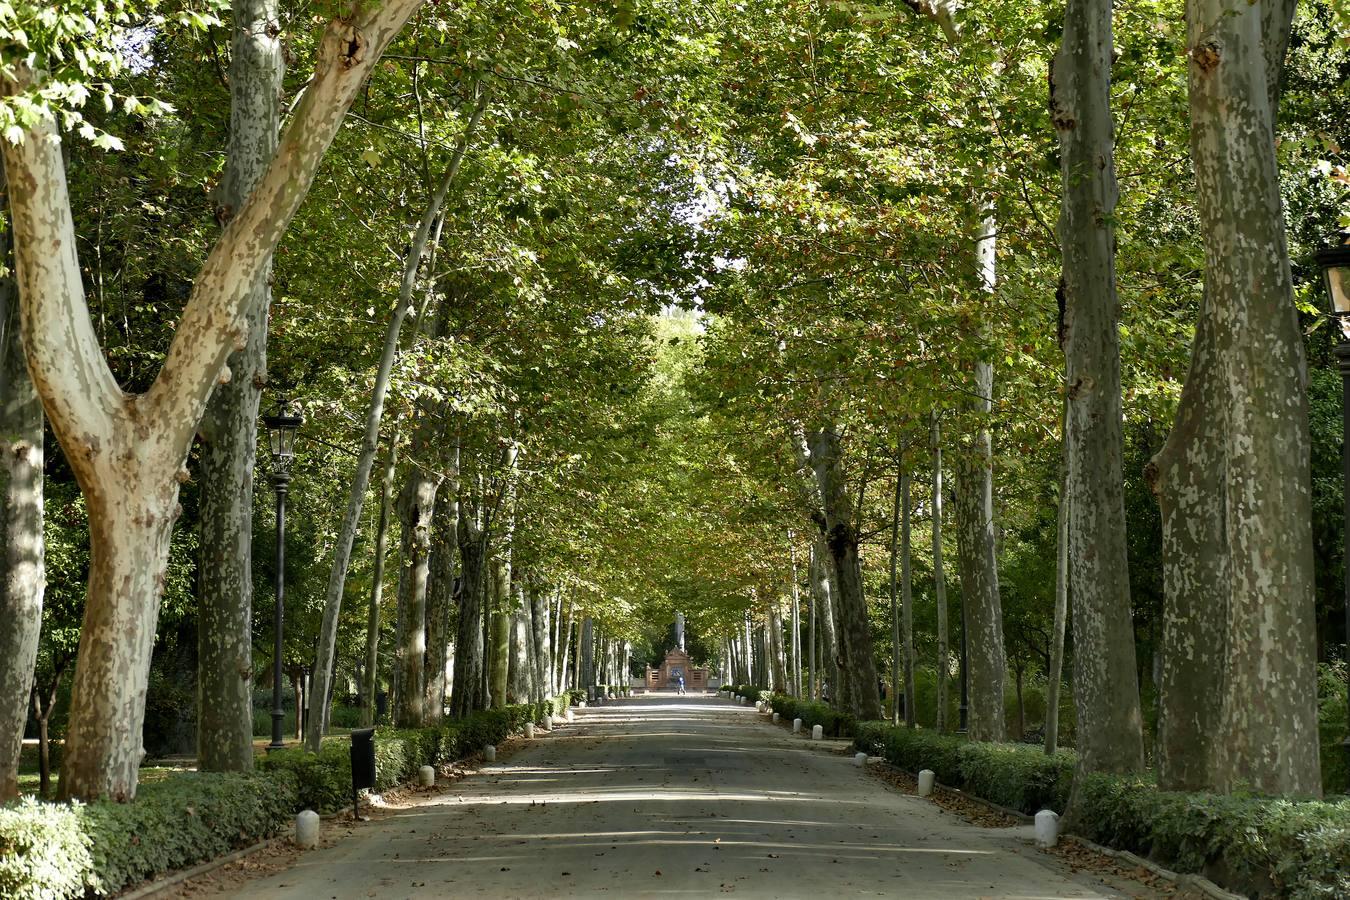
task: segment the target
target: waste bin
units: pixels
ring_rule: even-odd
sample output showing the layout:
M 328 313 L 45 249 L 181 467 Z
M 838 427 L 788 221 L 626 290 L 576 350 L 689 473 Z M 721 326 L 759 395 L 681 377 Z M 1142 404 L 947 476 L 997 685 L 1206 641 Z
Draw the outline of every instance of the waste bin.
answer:
M 374 728 L 352 730 L 350 752 L 353 798 L 353 816 L 359 818 L 358 804 L 359 790 L 363 788 L 369 789 L 376 786 L 376 767 L 375 750 L 373 740 Z

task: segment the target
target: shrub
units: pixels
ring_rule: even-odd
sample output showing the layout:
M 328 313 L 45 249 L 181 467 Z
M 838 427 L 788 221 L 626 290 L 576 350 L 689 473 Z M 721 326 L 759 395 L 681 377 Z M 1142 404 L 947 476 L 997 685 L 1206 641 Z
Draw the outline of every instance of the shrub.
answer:
M 794 698 L 784 694 L 773 693 L 769 698 L 772 709 L 788 720 L 802 718 L 804 728 L 810 728 L 817 724 L 821 725 L 824 733 L 836 737 L 853 736 L 856 724 L 855 718 L 851 715 L 837 710 L 822 702 Z
M 753 685 L 744 684 L 735 686 L 733 693 L 734 696 L 745 697 L 748 701 L 753 702 L 762 700 L 766 701 L 771 698 L 772 692 L 765 688 Z
M 1202 873 L 1231 889 L 1261 896 L 1278 896 L 1306 900 L 1350 896 L 1350 799 L 1333 802 L 1301 801 L 1240 795 L 1228 796 L 1158 791 L 1148 780 L 1089 775 L 1080 786 L 1081 815 L 1076 829 L 1086 837 L 1101 843 L 1129 849 L 1179 870 Z
M 106 895 L 147 878 L 204 861 L 275 834 L 288 821 L 295 804 L 295 782 L 287 776 L 192 773 L 185 772 L 163 781 L 141 786 L 135 803 L 47 804 L 27 799 L 0 809 L 0 895 L 16 898 L 79 897 L 88 893 Z

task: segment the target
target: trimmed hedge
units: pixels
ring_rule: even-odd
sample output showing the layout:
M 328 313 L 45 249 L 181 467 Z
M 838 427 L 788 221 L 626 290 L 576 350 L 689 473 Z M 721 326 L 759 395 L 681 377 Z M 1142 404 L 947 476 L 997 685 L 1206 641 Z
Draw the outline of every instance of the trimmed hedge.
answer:
M 839 737 L 853 736 L 857 722 L 851 714 L 841 712 L 822 702 L 801 699 L 778 693 L 770 694 L 769 701 L 772 709 L 780 714 L 781 718 L 790 720 L 801 717 L 804 728 L 810 729 L 817 724 L 821 725 L 824 734 Z
M 545 714 L 562 716 L 570 699 L 564 696 L 533 704 L 518 704 L 477 712 L 463 720 L 451 720 L 440 726 L 418 729 L 378 728 L 375 735 L 376 769 L 376 791 L 381 791 L 416 778 L 418 770 L 423 765 L 436 765 L 467 757 L 522 731 L 526 722 L 540 722 Z M 337 737 L 325 741 L 319 753 L 313 754 L 299 748 L 276 751 L 258 759 L 259 770 L 290 772 L 298 786 L 298 810 L 307 808 L 322 812 L 330 812 L 344 807 L 351 796 L 351 770 L 349 744 L 345 738 Z
M 1175 870 L 1203 874 L 1222 886 L 1256 897 L 1285 897 L 1301 900 L 1350 897 L 1350 797 L 1324 802 L 1237 795 L 1230 796 L 1159 791 L 1149 779 L 1094 775 L 1081 780 L 1073 829 L 1092 841 L 1148 857 Z M 1029 815 L 1046 808 L 1064 812 L 1074 780 L 1075 754 L 1065 750 L 1051 758 L 1032 746 L 968 742 L 963 738 L 872 721 L 857 724 L 855 745 L 909 772 L 931 768 L 940 782 Z
M 733 696 L 744 697 L 750 702 L 754 702 L 762 700 L 767 701 L 771 698 L 772 692 L 765 688 L 754 685 L 745 684 L 738 685 L 731 689 Z
M 276 834 L 301 809 L 332 811 L 344 807 L 351 798 L 350 743 L 342 736 L 326 740 L 317 755 L 299 748 L 277 751 L 257 759 L 257 772 L 248 775 L 183 772 L 165 780 L 140 784 L 134 803 L 42 803 L 31 797 L 0 807 L 0 897 L 33 900 L 110 894 L 139 881 L 214 858 Z M 420 767 L 463 758 L 520 731 L 527 722 L 539 722 L 545 714 L 562 715 L 569 704 L 566 696 L 540 703 L 511 705 L 425 729 L 378 729 L 375 736 L 377 791 L 414 779 Z
M 0 808 L 0 895 L 9 898 L 55 898 L 110 894 L 136 882 L 208 860 L 274 835 L 291 819 L 297 796 L 294 780 L 287 775 L 185 773 L 168 780 L 141 786 L 134 803 L 52 804 L 29 798 Z

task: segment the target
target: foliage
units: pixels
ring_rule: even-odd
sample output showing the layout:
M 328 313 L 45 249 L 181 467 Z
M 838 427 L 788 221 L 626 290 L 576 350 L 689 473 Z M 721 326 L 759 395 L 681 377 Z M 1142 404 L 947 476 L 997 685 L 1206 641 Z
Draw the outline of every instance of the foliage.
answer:
M 253 775 L 186 773 L 142 786 L 134 803 L 48 804 L 28 798 L 0 808 L 0 895 L 16 898 L 54 898 L 112 894 L 141 880 L 219 856 L 235 848 L 272 836 L 289 821 L 296 799 L 295 781 L 287 774 Z
M 810 728 L 817 724 L 821 725 L 824 735 L 836 737 L 852 737 L 855 731 L 856 722 L 853 716 L 839 711 L 825 703 L 794 698 L 784 694 L 774 693 L 768 698 L 773 710 L 786 720 L 801 719 L 805 728 Z

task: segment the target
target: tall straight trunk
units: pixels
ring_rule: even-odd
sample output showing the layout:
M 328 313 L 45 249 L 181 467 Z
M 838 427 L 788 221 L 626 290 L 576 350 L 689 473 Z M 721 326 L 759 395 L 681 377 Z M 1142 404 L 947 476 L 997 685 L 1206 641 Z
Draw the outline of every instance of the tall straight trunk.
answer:
M 580 653 L 581 679 L 578 686 L 585 688 L 592 688 L 597 684 L 594 660 L 594 651 L 595 633 L 593 619 L 588 615 L 582 619 L 579 646 Z
M 1067 489 L 1069 459 L 1066 428 L 1061 473 L 1060 496 L 1057 514 L 1057 561 L 1049 672 L 1047 674 L 1047 689 L 1045 729 L 1045 753 L 1053 756 L 1058 750 L 1059 714 L 1068 608 L 1069 578 L 1070 502 Z
M 800 617 L 800 594 L 795 546 L 790 546 L 791 608 L 791 619 L 790 664 L 791 668 L 790 685 L 792 696 L 800 698 L 802 694 L 801 624 Z
M 297 208 L 363 80 L 422 0 L 393 0 L 331 21 L 320 40 L 315 71 L 266 170 L 201 267 L 160 370 L 144 395 L 127 395 L 116 382 L 99 345 L 85 298 L 60 142 L 55 120 L 37 115 L 23 126 L 23 138 L 3 145 L 10 187 L 26 354 L 35 387 L 87 503 L 90 520 L 90 575 L 63 762 L 62 790 L 68 798 L 130 800 L 135 794 L 150 657 L 180 484 L 188 475 L 183 464 L 213 388 L 229 378 L 228 354 L 247 343 L 246 320 L 253 289 Z M 0 92 L 10 97 L 40 86 L 45 76 L 20 63 L 5 70 Z
M 381 502 L 376 534 L 370 602 L 368 607 L 366 641 L 365 670 L 367 674 L 361 716 L 362 725 L 369 726 L 375 724 L 379 676 L 380 609 L 382 601 L 386 560 L 388 551 L 388 528 L 393 498 L 397 456 L 398 431 L 395 427 L 386 451 L 385 467 L 381 490 Z
M 819 679 L 828 684 L 830 700 L 837 704 L 839 696 L 840 673 L 838 669 L 837 638 L 835 626 L 833 566 L 823 536 L 818 536 L 812 546 L 812 562 L 814 573 L 812 580 L 813 596 L 820 633 L 820 666 L 817 671 Z
M 1152 466 L 1163 514 L 1165 604 L 1159 770 L 1163 785 L 1229 792 L 1244 783 L 1263 793 L 1319 795 L 1321 788 L 1317 745 L 1315 649 L 1306 364 L 1293 298 L 1274 139 L 1279 83 L 1294 7 L 1292 0 L 1193 0 L 1187 7 L 1192 162 L 1196 177 L 1197 209 L 1206 255 L 1205 290 L 1188 380 L 1173 433 Z M 1192 685 L 1181 680 L 1194 668 L 1206 668 Z
M 555 692 L 551 677 L 552 641 L 550 625 L 550 602 L 541 586 L 536 583 L 528 584 L 529 616 L 533 640 L 533 666 L 534 692 L 532 699 L 537 702 L 553 696 Z
M 253 769 L 252 700 L 252 586 L 253 482 L 260 397 L 267 379 L 266 349 L 271 259 L 264 261 L 245 302 L 245 346 L 230 355 L 227 364 L 233 376 L 214 390 L 199 428 L 200 564 L 209 577 L 198 580 L 197 754 L 199 770 L 245 772 Z M 284 63 L 277 0 L 234 0 L 231 7 L 230 132 L 224 174 L 216 204 L 217 218 L 223 225 L 234 216 L 264 173 L 277 148 Z
M 569 599 L 568 603 L 565 623 L 560 632 L 561 647 L 559 654 L 557 686 L 560 695 L 572 688 L 577 687 L 575 683 L 569 685 L 568 681 L 569 663 L 569 656 L 573 642 L 575 602 Z
M 808 593 L 808 698 L 813 701 L 818 700 L 817 610 L 816 591 L 817 565 L 815 561 L 815 551 L 813 546 L 809 551 L 808 566 L 808 578 L 810 583 Z
M 810 438 L 810 455 L 820 492 L 826 527 L 826 543 L 833 562 L 838 591 L 835 603 L 840 629 L 840 655 L 847 670 L 840 673 L 841 681 L 848 680 L 852 713 L 861 719 L 878 719 L 882 715 L 874 654 L 862 577 L 857 531 L 854 526 L 850 498 L 844 481 L 839 436 L 833 428 L 821 428 Z
M 13 277 L 0 278 L 0 804 L 18 796 L 17 773 L 40 636 L 45 579 L 43 525 L 44 481 L 43 415 L 38 395 L 29 377 L 22 344 L 17 287 Z M 0 236 L 0 259 L 11 264 L 8 228 Z
M 786 694 L 789 690 L 789 686 L 784 648 L 784 636 L 783 625 L 777 602 L 771 601 L 769 605 L 769 612 L 767 625 L 772 665 L 772 673 L 773 689 L 777 692 Z
M 1130 598 L 1123 489 L 1123 449 L 1119 338 L 1119 305 L 1116 288 L 1114 219 L 1118 194 L 1113 161 L 1114 134 L 1110 103 L 1110 74 L 1113 52 L 1111 0 L 1068 0 L 1062 44 L 1051 69 L 1051 119 L 1059 135 L 1062 185 L 1059 233 L 1062 256 L 1060 341 L 1065 353 L 1067 394 L 1066 445 L 1069 458 L 1067 492 L 1071 511 L 1070 577 L 1075 632 L 1074 693 L 1077 715 L 1076 743 L 1079 773 L 1134 773 L 1144 767 L 1142 725 Z
M 457 445 L 453 450 L 449 476 L 433 515 L 426 614 L 427 651 L 424 672 L 425 693 L 423 703 L 423 721 L 434 725 L 443 718 L 447 685 L 446 677 L 450 647 L 450 622 L 453 600 L 459 509 L 458 459 L 459 449 Z
M 891 717 L 893 725 L 899 725 L 901 720 L 901 665 L 902 647 L 900 614 L 897 595 L 897 574 L 902 494 L 907 503 L 908 475 L 902 468 L 897 473 L 893 504 L 892 531 L 890 553 L 889 590 L 891 629 L 892 635 L 891 670 L 891 696 L 892 700 Z
M 1007 676 L 999 589 L 993 507 L 992 441 L 987 419 L 992 410 L 993 372 L 991 363 L 979 359 L 973 366 L 973 408 L 981 417 L 967 452 L 958 458 L 956 508 L 958 559 L 965 626 L 963 635 L 969 663 L 969 733 L 972 740 L 1004 741 L 1006 734 L 1003 694 Z M 995 283 L 995 227 L 991 216 L 982 218 L 976 240 L 976 269 L 982 292 L 993 294 Z
M 940 734 L 948 730 L 947 716 L 949 699 L 950 663 L 949 630 L 949 612 L 945 581 L 945 572 L 943 556 L 943 482 L 940 415 L 935 410 L 931 415 L 932 487 L 932 543 L 934 590 L 936 611 L 937 651 L 936 669 L 937 687 L 936 729 Z
M 533 694 L 533 663 L 531 657 L 532 629 L 529 619 L 529 605 L 524 597 L 521 582 L 517 579 L 512 583 L 509 602 L 510 642 L 508 653 L 508 703 L 529 703 Z
M 429 581 L 432 527 L 437 496 L 442 480 L 441 475 L 430 472 L 416 462 L 426 451 L 433 438 L 430 424 L 424 421 L 415 429 L 410 455 L 414 461 L 407 471 L 399 502 L 401 525 L 401 576 L 399 580 L 399 617 L 404 626 L 399 637 L 397 677 L 398 689 L 393 719 L 399 727 L 419 727 L 424 724 L 427 641 L 427 590 Z
M 915 662 L 913 623 L 911 506 L 910 496 L 911 475 L 907 469 L 902 475 L 903 481 L 901 503 L 901 636 L 903 677 L 904 723 L 912 729 L 916 723 L 916 696 L 914 680 Z
M 455 642 L 456 658 L 451 695 L 451 705 L 454 718 L 463 718 L 485 707 L 482 683 L 485 664 L 485 647 L 481 622 L 485 605 L 487 539 L 478 524 L 472 508 L 461 499 L 462 508 L 458 531 L 458 542 L 461 565 L 460 604 Z
M 507 697 L 509 685 L 511 614 L 509 610 L 510 596 L 510 579 L 509 564 L 499 556 L 492 561 L 490 568 L 492 607 L 490 615 L 491 653 L 490 659 L 491 673 L 489 687 L 492 708 L 501 708 L 509 702 Z
M 378 443 L 378 434 L 393 365 L 399 346 L 402 324 L 412 305 L 420 271 L 434 231 L 438 239 L 443 222 L 442 209 L 485 105 L 485 96 L 480 89 L 475 109 L 460 137 L 442 178 L 429 199 L 405 257 L 398 299 L 387 325 L 382 352 L 368 407 L 364 434 L 343 520 L 340 528 L 326 593 L 310 697 L 310 720 L 305 741 L 307 750 L 318 752 L 327 719 L 326 699 L 334 676 L 337 630 L 352 548 L 356 535 Z

